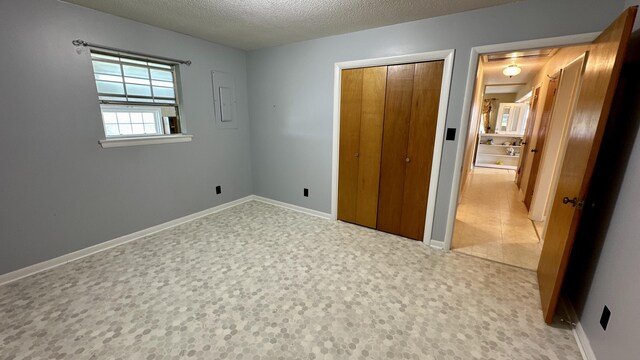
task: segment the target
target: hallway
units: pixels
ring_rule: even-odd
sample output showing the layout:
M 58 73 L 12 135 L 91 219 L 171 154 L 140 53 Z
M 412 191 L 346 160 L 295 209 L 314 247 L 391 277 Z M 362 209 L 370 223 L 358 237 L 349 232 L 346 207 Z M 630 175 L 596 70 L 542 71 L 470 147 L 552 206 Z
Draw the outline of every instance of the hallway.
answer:
M 458 207 L 452 245 L 452 250 L 462 253 L 532 270 L 536 270 L 542 246 L 538 238 L 534 225 L 527 215 L 527 210 L 523 202 L 519 200 L 518 189 L 514 182 L 515 172 L 511 170 L 505 170 L 476 167 L 469 176 L 467 186 L 461 197 L 461 201 Z

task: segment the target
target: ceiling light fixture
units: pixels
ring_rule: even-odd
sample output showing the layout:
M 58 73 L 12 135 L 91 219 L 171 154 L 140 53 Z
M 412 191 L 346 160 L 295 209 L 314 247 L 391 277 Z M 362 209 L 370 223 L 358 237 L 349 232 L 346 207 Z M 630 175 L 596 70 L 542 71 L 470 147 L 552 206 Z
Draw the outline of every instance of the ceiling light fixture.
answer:
M 521 69 L 518 65 L 514 64 L 512 64 L 503 69 L 503 74 L 506 76 L 510 77 L 510 78 L 517 75 L 521 73 Z

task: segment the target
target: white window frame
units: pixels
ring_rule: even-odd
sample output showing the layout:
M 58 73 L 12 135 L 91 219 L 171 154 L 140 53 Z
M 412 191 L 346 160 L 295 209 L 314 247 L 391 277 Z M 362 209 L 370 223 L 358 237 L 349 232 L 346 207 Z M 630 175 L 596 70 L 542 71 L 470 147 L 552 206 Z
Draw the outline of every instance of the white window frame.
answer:
M 167 134 L 166 129 L 163 123 L 162 111 L 162 107 L 148 106 L 130 105 L 108 104 L 101 104 L 100 107 L 103 120 L 103 128 L 105 132 L 105 138 L 109 139 L 114 138 L 144 137 L 153 136 L 159 136 Z M 124 113 L 154 113 L 154 122 L 157 132 L 152 134 L 111 135 L 107 135 L 107 124 L 105 123 L 104 114 L 105 112 Z
M 182 114 L 182 108 L 179 96 L 179 81 L 178 68 L 177 64 L 151 58 L 144 56 L 138 56 L 108 51 L 97 50 L 89 52 L 89 59 L 93 62 L 92 52 L 100 54 L 129 59 L 147 61 L 170 66 L 173 77 L 173 88 L 175 96 L 175 104 L 157 103 L 142 103 L 133 101 L 119 102 L 115 102 L 100 100 L 99 96 L 108 96 L 98 92 L 96 87 L 96 96 L 98 97 L 104 138 L 98 141 L 103 148 L 181 142 L 188 142 L 192 140 L 192 135 L 184 133 L 184 120 Z M 153 112 L 154 116 L 157 133 L 151 134 L 133 134 L 107 135 L 106 125 L 104 117 L 104 112 L 126 112 L 130 113 L 139 112 Z M 169 133 L 168 122 L 164 120 L 163 113 L 163 108 L 173 108 L 178 117 L 181 129 L 181 133 L 173 134 Z M 95 86 L 95 73 L 92 68 L 92 77 Z M 122 86 L 126 86 L 124 82 Z M 99 59 L 96 61 L 103 61 Z

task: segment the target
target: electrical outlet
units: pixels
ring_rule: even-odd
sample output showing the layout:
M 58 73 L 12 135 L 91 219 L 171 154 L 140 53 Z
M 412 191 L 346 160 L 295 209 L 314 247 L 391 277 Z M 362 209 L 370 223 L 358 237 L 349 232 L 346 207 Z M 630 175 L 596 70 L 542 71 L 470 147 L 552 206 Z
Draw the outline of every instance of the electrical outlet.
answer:
M 217 186 L 216 187 L 216 194 L 221 194 L 221 186 L 219 185 Z
M 309 195 L 309 189 L 305 188 L 304 189 L 303 193 L 304 197 L 308 197 Z
M 604 331 L 606 331 L 611 314 L 611 312 L 607 306 L 605 304 L 600 320 L 600 324 L 602 327 Z

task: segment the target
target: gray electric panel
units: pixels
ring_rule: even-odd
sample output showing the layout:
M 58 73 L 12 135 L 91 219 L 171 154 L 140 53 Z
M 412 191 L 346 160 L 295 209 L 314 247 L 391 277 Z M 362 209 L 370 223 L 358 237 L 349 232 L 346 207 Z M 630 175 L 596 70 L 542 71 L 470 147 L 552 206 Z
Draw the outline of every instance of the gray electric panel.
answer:
M 212 71 L 213 98 L 214 108 L 214 115 L 215 123 L 218 128 L 237 128 L 237 123 L 236 119 L 237 115 L 236 111 L 235 90 L 235 85 L 233 76 L 228 73 L 216 71 Z

